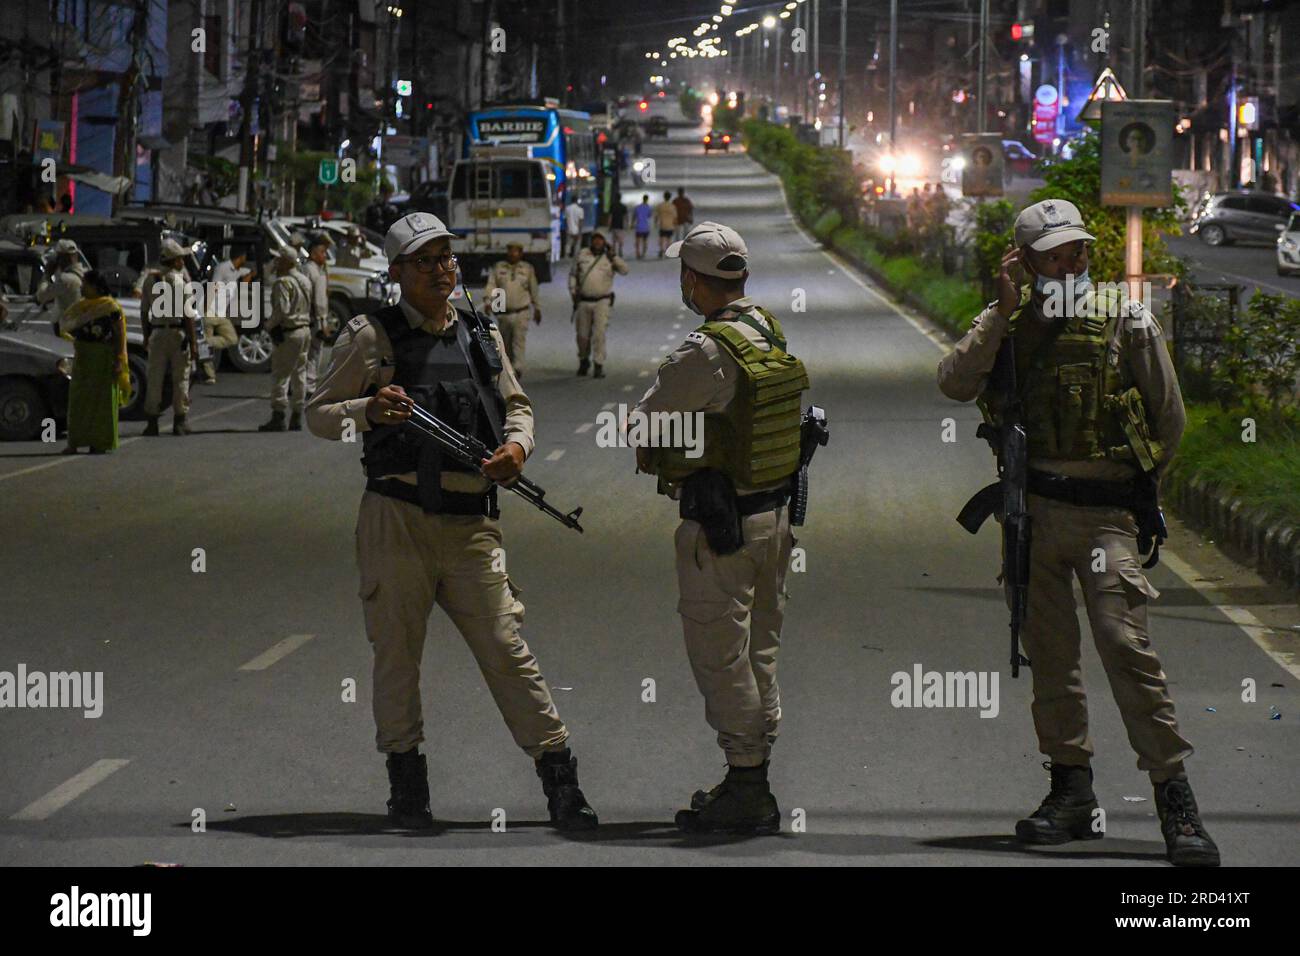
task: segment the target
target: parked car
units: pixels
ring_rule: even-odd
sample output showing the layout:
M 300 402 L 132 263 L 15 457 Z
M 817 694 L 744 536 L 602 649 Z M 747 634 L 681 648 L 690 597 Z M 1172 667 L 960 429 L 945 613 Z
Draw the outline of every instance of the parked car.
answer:
M 1239 241 L 1276 243 L 1279 226 L 1285 227 L 1292 216 L 1300 210 L 1300 206 L 1280 196 L 1259 190 L 1235 190 L 1216 193 L 1203 199 L 1194 214 L 1188 233 L 1197 236 L 1208 245 L 1217 246 Z
M 1289 218 L 1287 223 L 1280 229 L 1276 242 L 1277 272 L 1279 276 L 1300 275 L 1300 213 L 1293 213 Z
M 646 138 L 668 138 L 668 122 L 666 118 L 662 116 L 653 116 L 646 122 Z
M 727 133 L 718 133 L 711 131 L 703 136 L 703 143 L 706 154 L 713 150 L 720 150 L 729 152 L 731 140 L 731 135 Z
M 66 427 L 69 388 L 74 352 L 72 343 L 46 330 L 17 324 L 11 313 L 0 325 L 0 440 L 20 441 L 37 439 L 47 418 L 53 418 L 59 431 Z

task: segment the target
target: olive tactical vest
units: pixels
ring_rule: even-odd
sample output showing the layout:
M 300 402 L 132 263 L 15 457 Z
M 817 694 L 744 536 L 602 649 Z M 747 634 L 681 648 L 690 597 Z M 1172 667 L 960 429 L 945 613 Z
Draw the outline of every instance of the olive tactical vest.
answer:
M 797 470 L 800 450 L 801 394 L 810 384 L 802 361 L 785 351 L 786 343 L 779 323 L 772 314 L 761 308 L 756 309 L 771 326 L 770 333 L 743 313 L 734 319 L 759 330 L 772 348 L 765 353 L 728 321 L 707 321 L 696 330 L 717 342 L 737 363 L 741 371 L 734 398 L 725 411 L 705 414 L 702 456 L 688 459 L 683 448 L 651 449 L 651 468 L 663 481 L 678 482 L 697 470 L 709 468 L 723 472 L 736 485 L 749 488 L 761 488 L 778 484 Z
M 1153 470 L 1164 454 L 1160 443 L 1152 439 L 1141 394 L 1126 378 L 1110 345 L 1118 333 L 1122 311 L 1118 294 L 1110 290 L 1100 295 L 1089 293 L 1093 314 L 1065 319 L 1057 332 L 1031 350 L 1024 329 L 1034 320 L 1027 302 L 1009 319 L 1009 333 L 1015 341 L 1017 385 L 1030 458 L 1079 461 L 1104 459 L 1130 464 L 1145 472 Z M 989 405 L 981 398 L 981 407 L 992 420 L 997 420 Z
M 393 352 L 394 374 L 390 384 L 400 385 L 415 402 L 458 431 L 477 437 L 491 449 L 496 445 L 488 416 L 483 410 L 467 359 L 456 335 L 438 335 L 410 326 L 399 306 L 391 306 L 375 312 L 371 320 L 381 325 L 388 336 Z M 369 478 L 417 471 L 422 482 L 429 469 L 420 469 L 421 454 L 437 456 L 436 470 L 473 472 L 470 468 L 446 456 L 436 455 L 427 443 L 401 426 L 376 425 L 363 433 L 363 466 Z M 498 413 L 504 417 L 504 401 L 495 389 L 491 394 L 498 403 Z

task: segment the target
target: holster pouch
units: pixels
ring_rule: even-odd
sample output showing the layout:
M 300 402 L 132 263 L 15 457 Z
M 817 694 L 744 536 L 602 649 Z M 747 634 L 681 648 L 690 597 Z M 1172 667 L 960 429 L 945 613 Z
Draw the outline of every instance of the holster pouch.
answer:
M 680 517 L 685 520 L 694 520 L 701 525 L 710 549 L 717 555 L 724 556 L 736 552 L 743 545 L 743 531 L 734 488 L 729 478 L 721 472 L 714 469 L 701 469 L 688 476 L 681 485 Z

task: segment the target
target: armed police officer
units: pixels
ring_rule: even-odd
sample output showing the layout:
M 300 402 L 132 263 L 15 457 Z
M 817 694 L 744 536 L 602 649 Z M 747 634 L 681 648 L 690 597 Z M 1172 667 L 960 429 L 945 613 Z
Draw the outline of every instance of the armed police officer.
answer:
M 1033 714 L 1040 750 L 1050 761 L 1051 790 L 1037 811 L 1015 825 L 1018 840 L 1035 845 L 1102 837 L 1093 820 L 1097 804 L 1090 765 L 1093 754 L 1080 661 L 1080 637 L 1071 579 L 1079 579 L 1094 640 L 1141 769 L 1149 773 L 1170 861 L 1179 865 L 1218 865 L 1220 854 L 1202 824 L 1183 764 L 1194 750 L 1181 734 L 1162 666 L 1148 639 L 1147 603 L 1159 595 L 1141 570 L 1153 565 L 1164 527 L 1154 500 L 1156 481 L 1177 447 L 1186 423 L 1182 398 L 1159 324 L 1142 304 L 1093 287 L 1088 277 L 1089 234 L 1075 205 L 1064 200 L 1046 200 L 1023 209 L 1014 225 L 1014 244 L 1002 258 L 997 297 L 939 366 L 938 383 L 945 396 L 960 401 L 979 399 L 987 420 L 997 428 L 1019 423 L 1027 438 L 1027 508 L 1031 530 L 1023 642 L 1033 671 Z M 1020 289 L 1021 270 L 1033 285 L 1026 297 Z
M 596 230 L 592 234 L 588 248 L 583 249 L 574 260 L 568 279 L 568 287 L 574 308 L 573 313 L 579 362 L 577 375 L 584 376 L 594 364 L 593 378 L 603 378 L 606 358 L 606 331 L 615 298 L 613 286 L 615 274 L 628 275 L 627 263 L 609 247 L 602 231 Z
M 450 231 L 432 214 L 412 213 L 392 224 L 384 242 L 390 277 L 402 287 L 400 303 L 351 320 L 338 337 L 326 375 L 307 406 L 308 428 L 319 437 L 336 440 L 360 432 L 367 483 L 357 522 L 356 543 L 366 630 L 374 652 L 373 697 L 378 749 L 386 754 L 391 790 L 389 816 L 402 827 L 432 827 L 426 758 L 417 748 L 424 739 L 419 681 L 421 656 L 429 615 L 435 603 L 443 609 L 467 642 L 516 743 L 535 759 L 552 821 L 562 829 L 594 828 L 598 819 L 580 789 L 568 737 L 534 657 L 519 632 L 525 610 L 498 559 L 502 545 L 494 481 L 506 483 L 518 476 L 534 444 L 532 408 L 503 352 L 500 334 L 483 318 L 453 309 L 448 300 L 456 285 L 456 259 L 450 252 Z M 457 430 L 477 437 L 495 451 L 479 472 L 463 467 L 401 426 L 410 415 L 415 402 Z
M 745 295 L 749 256 L 743 239 L 729 227 L 706 220 L 665 251 L 669 258 L 680 258 L 681 301 L 706 320 L 666 360 L 633 414 L 692 413 L 703 420 L 702 449 L 638 447 L 638 468 L 658 475 L 659 491 L 679 501 L 681 521 L 675 536 L 679 607 L 689 662 L 705 702 L 705 714 L 729 765 L 724 781 L 709 792 L 699 791 L 677 816 L 678 827 L 689 832 L 773 833 L 779 830 L 779 809 L 768 784 L 768 763 L 782 714 L 776 668 L 785 604 L 784 583 L 793 543 L 788 504 L 793 478 L 800 464 L 800 396 L 809 384 L 802 362 L 789 353 L 779 321 Z
M 522 381 L 525 369 L 526 341 L 530 318 L 539 325 L 542 319 L 538 282 L 533 265 L 523 260 L 523 247 L 521 243 L 513 241 L 507 244 L 507 258 L 496 262 L 488 274 L 485 290 L 485 306 L 492 314 L 503 339 L 506 353 L 518 379 Z
M 196 324 L 200 318 L 194 298 L 187 294 L 183 246 L 169 237 L 160 242 L 160 268 L 147 274 L 142 281 L 140 314 L 148 351 L 148 382 L 144 407 L 147 423 L 143 436 L 157 436 L 163 385 L 165 374 L 170 373 L 172 386 L 173 435 L 190 435 L 187 418 L 190 401 L 189 388 L 191 369 L 199 360 Z
M 312 290 L 310 281 L 298 268 L 298 255 L 295 249 L 285 248 L 276 259 L 276 277 L 271 296 L 272 317 L 264 324 L 274 343 L 272 354 L 271 420 L 258 427 L 260 432 L 301 431 L 306 391 L 306 375 L 310 335 Z M 291 417 L 286 426 L 286 414 L 292 401 Z
M 333 242 L 324 231 L 309 236 L 306 243 L 308 258 L 299 265 L 309 282 L 311 292 L 310 307 L 311 331 L 306 364 L 306 387 L 308 396 L 315 390 L 319 376 L 321 356 L 325 342 L 333 335 L 335 324 L 329 307 L 328 288 L 328 251 Z
M 56 310 L 53 322 L 57 331 L 63 312 L 82 299 L 82 282 L 87 270 L 81 259 L 79 247 L 72 239 L 60 239 L 54 245 L 54 259 L 53 268 L 36 290 L 35 301 L 42 305 L 53 304 Z

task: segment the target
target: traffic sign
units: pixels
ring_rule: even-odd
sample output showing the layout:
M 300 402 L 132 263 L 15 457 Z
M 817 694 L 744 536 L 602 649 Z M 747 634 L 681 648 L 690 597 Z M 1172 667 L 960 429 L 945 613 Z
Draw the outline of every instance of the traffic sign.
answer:
M 1160 207 L 1172 204 L 1172 142 L 1176 114 L 1173 102 L 1165 100 L 1128 100 L 1123 102 L 1108 101 L 1101 103 L 1101 201 L 1103 205 Z
M 320 183 L 327 186 L 335 184 L 338 180 L 339 174 L 339 163 L 337 159 L 330 158 L 320 160 L 318 178 Z
M 1000 133 L 987 134 L 963 134 L 962 196 L 1003 196 L 1004 157 Z

